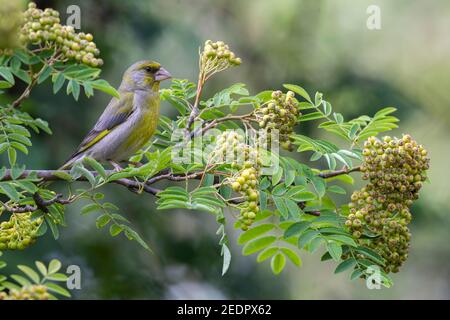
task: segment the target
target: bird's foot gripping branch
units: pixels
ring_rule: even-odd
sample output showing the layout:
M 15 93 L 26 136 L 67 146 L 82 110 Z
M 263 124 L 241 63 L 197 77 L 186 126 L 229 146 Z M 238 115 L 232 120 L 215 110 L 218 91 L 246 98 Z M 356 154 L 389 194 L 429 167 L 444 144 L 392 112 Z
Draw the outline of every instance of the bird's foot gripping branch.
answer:
M 173 120 L 160 115 L 157 132 L 121 169 L 105 169 L 106 163 L 87 154 L 64 170 L 30 169 L 17 161 L 17 151 L 27 155 L 32 143 L 32 133 L 51 132 L 45 120 L 31 117 L 23 107 L 34 87 L 46 81 L 52 81 L 55 95 L 65 85 L 67 93 L 78 99 L 82 87 L 87 97 L 93 96 L 94 89 L 101 90 L 121 99 L 121 95 L 104 80 L 99 79 L 101 61 L 90 34 L 76 33 L 70 28 L 60 25 L 57 12 L 47 9 L 43 11 L 30 4 L 18 33 L 20 42 L 3 47 L 0 58 L 0 89 L 5 101 L 20 87 L 25 86 L 25 90 L 0 106 L 0 151 L 2 162 L 0 170 L 0 251 L 25 250 L 49 230 L 56 240 L 65 224 L 65 207 L 83 199 L 89 202 L 81 210 L 83 214 L 98 215 L 96 222 L 98 228 L 108 227 L 112 237 L 121 234 L 150 250 L 145 240 L 141 238 L 113 203 L 105 201 L 102 189 L 108 185 L 124 187 L 122 191 L 157 197 L 158 210 L 179 208 L 206 212 L 214 216 L 218 224 L 219 245 L 225 274 L 231 264 L 228 232 L 240 232 L 238 239 L 243 255 L 257 254 L 257 262 L 269 261 L 273 273 L 280 274 L 288 260 L 297 267 L 301 266 L 300 252 L 324 251 L 322 260 L 333 260 L 338 264 L 335 273 L 351 270 L 351 279 L 366 278 L 376 269 L 381 283 L 389 288 L 392 283 L 387 273 L 397 271 L 407 257 L 410 235 L 407 225 L 412 219 L 410 208 L 425 180 L 429 162 L 426 150 L 409 136 L 376 138 L 378 134 L 396 128 L 398 119 L 391 115 L 396 109 L 391 107 L 382 109 L 372 116 L 364 115 L 346 121 L 318 91 L 312 98 L 301 86 L 285 84 L 283 90 L 267 90 L 251 96 L 243 83 L 237 83 L 205 98 L 202 89 L 219 73 L 242 63 L 223 41 L 207 41 L 200 52 L 198 85 L 187 80 L 174 79 L 169 89 L 160 89 L 160 97 L 166 107 L 173 106 L 179 113 Z M 36 288 L 29 281 L 13 284 L 0 275 L 0 287 L 8 291 L 0 297 L 21 297 L 20 292 L 29 298 L 49 297 L 43 287 Z M 346 199 L 346 194 L 354 182 L 352 174 L 360 171 L 369 184 Z M 303 127 L 318 124 L 313 137 L 301 134 Z M 46 182 L 60 180 L 67 190 L 55 189 Z M 316 136 L 340 138 L 339 145 Z M 47 287 L 41 283 L 45 288 L 66 294 L 53 284 Z M 34 273 L 26 269 L 30 278 L 36 278 Z M 40 272 L 47 271 L 38 263 Z

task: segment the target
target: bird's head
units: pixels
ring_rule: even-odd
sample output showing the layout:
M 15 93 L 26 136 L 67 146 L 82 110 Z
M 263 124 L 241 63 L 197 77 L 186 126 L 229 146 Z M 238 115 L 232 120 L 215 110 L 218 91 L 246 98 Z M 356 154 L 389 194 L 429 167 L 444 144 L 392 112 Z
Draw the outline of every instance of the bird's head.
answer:
M 125 71 L 122 82 L 121 88 L 127 90 L 151 90 L 155 91 L 159 90 L 159 85 L 161 81 L 171 78 L 170 72 L 166 71 L 158 62 L 147 60 L 137 62 L 132 65 Z

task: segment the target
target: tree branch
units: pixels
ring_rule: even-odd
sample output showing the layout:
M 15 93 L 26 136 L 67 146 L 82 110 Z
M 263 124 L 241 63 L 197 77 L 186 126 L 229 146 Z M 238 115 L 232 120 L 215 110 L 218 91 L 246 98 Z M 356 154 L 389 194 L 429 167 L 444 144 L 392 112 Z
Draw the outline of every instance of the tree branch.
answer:
M 204 171 L 198 171 L 185 174 L 174 174 L 163 170 L 161 172 L 144 182 L 140 182 L 125 178 L 112 181 L 110 182 L 113 183 L 118 184 L 129 188 L 140 189 L 148 193 L 156 195 L 161 190 L 149 186 L 152 184 L 161 180 L 178 181 L 182 181 L 190 179 L 199 179 L 204 173 Z M 17 179 L 26 179 L 30 174 L 35 174 L 37 178 L 41 179 L 44 181 L 52 181 L 65 180 L 58 175 L 58 173 L 63 173 L 70 174 L 70 170 L 25 170 Z M 360 171 L 360 167 L 355 167 L 351 169 L 346 168 L 339 170 L 319 173 L 318 176 L 322 178 L 328 178 L 353 172 Z M 10 169 L 7 169 L 3 177 L 0 178 L 0 181 L 9 181 L 13 180 Z M 105 170 L 106 174 L 110 175 L 118 172 L 114 170 Z M 86 177 L 80 177 L 75 181 L 87 181 Z M 95 177 L 98 172 L 92 171 L 91 172 Z M 216 172 L 219 174 L 225 174 L 222 172 Z
M 194 104 L 191 112 L 186 125 L 186 132 L 188 133 L 190 130 L 190 128 L 198 114 L 199 114 L 199 104 L 204 84 L 204 78 L 203 73 L 200 73 L 197 86 L 197 90 Z
M 43 212 L 48 213 L 47 207 L 53 204 L 58 203 L 65 205 L 66 204 L 70 204 L 74 199 L 62 199 L 63 195 L 62 194 L 58 194 L 53 198 L 49 200 L 45 200 L 36 192 L 33 196 L 34 202 L 35 200 L 36 205 L 29 205 L 29 204 L 21 206 L 10 207 L 5 204 L 3 204 L 7 211 L 14 213 L 18 213 L 33 212 L 38 210 L 42 210 Z
M 190 133 L 190 137 L 191 139 L 199 134 L 203 134 L 209 130 L 209 129 L 213 128 L 219 124 L 220 123 L 227 121 L 238 120 L 243 121 L 252 120 L 251 115 L 252 114 L 247 114 L 243 115 L 230 115 L 220 118 L 205 122 L 204 121 L 204 126 L 200 126 L 200 127 Z
M 161 190 L 150 185 L 160 180 L 179 181 L 184 181 L 190 179 L 199 179 L 204 175 L 204 171 L 198 171 L 185 174 L 174 174 L 164 170 L 146 181 L 142 182 L 126 178 L 122 178 L 111 182 L 128 188 L 131 192 L 145 192 L 156 196 Z M 62 199 L 62 194 L 58 194 L 53 198 L 49 200 L 44 200 L 37 192 L 33 196 L 36 205 L 27 205 L 15 207 L 9 207 L 4 204 L 8 211 L 16 213 L 32 212 L 40 209 L 44 212 L 48 212 L 47 207 L 55 203 L 66 204 L 72 203 L 73 199 Z M 70 170 L 25 170 L 17 179 L 24 179 L 33 174 L 38 178 L 44 181 L 52 181 L 65 180 L 57 174 L 62 173 L 70 174 Z M 319 173 L 318 176 L 322 178 L 329 178 L 357 171 L 360 171 L 360 167 L 355 167 L 351 169 L 345 168 L 339 170 Z M 9 181 L 14 180 L 11 174 L 11 170 L 7 169 L 0 181 Z M 316 216 L 321 216 L 319 211 L 304 212 Z M 87 181 L 86 177 L 81 176 L 74 181 Z M 305 209 L 305 202 L 297 203 L 301 209 Z M 110 175 L 118 171 L 113 170 L 106 170 L 106 174 Z M 238 204 L 242 201 L 233 200 L 229 203 Z M 98 172 L 91 171 L 92 175 L 96 176 Z M 225 174 L 221 172 L 219 174 Z
M 40 74 L 43 72 L 44 68 L 45 67 L 43 67 L 38 74 L 32 75 L 32 79 L 20 96 L 11 104 L 11 109 L 17 108 L 20 107 L 20 106 L 24 100 L 28 98 L 30 94 L 32 89 L 35 85 Z
M 303 211 L 307 214 L 315 216 L 319 216 L 321 215 L 320 211 L 315 210 L 313 211 Z M 300 209 L 304 210 L 306 206 L 306 203 L 304 202 L 299 202 L 298 205 Z
M 200 177 L 203 175 L 204 171 L 199 171 L 186 174 L 174 174 L 170 172 L 163 171 L 162 173 L 156 175 L 149 179 L 145 182 L 146 185 L 150 185 L 158 181 L 166 179 L 166 180 L 175 181 L 182 181 L 190 179 L 195 179 Z
M 344 167 L 343 169 L 334 171 L 324 172 L 318 174 L 319 177 L 324 178 L 324 179 L 333 177 L 338 176 L 343 174 L 347 174 L 353 172 L 360 171 L 362 167 L 358 166 L 351 169 Z
M 53 65 L 56 60 L 59 53 L 59 51 L 58 51 L 54 53 L 54 55 L 47 61 L 45 61 L 41 69 L 37 73 L 33 74 L 30 66 L 31 77 L 31 81 L 27 86 L 19 97 L 14 101 L 12 103 L 10 107 L 12 109 L 20 107 L 20 106 L 24 100 L 28 98 L 31 93 L 31 91 L 36 84 L 40 75 L 43 73 L 47 66 L 49 66 Z
M 33 194 L 33 198 L 36 204 L 36 210 L 39 209 L 46 213 L 48 213 L 48 211 L 47 207 L 55 203 L 65 204 L 69 204 L 74 200 L 68 199 L 62 199 L 62 194 L 58 194 L 53 198 L 49 200 L 44 200 L 37 191 Z
M 17 179 L 23 179 L 27 178 L 30 174 L 35 174 L 37 178 L 41 179 L 44 181 L 56 181 L 60 180 L 64 181 L 65 180 L 57 175 L 59 173 L 63 173 L 70 174 L 70 170 L 25 170 Z M 115 180 L 110 182 L 121 185 L 131 189 L 136 190 L 141 189 L 146 192 L 155 195 L 162 190 L 154 188 L 137 181 L 125 178 Z M 0 180 L 1 181 L 9 181 L 14 180 L 11 175 L 11 170 L 7 169 L 5 174 Z M 106 174 L 111 175 L 109 174 L 117 173 L 117 171 L 113 170 L 106 170 Z M 85 177 L 82 176 L 75 180 L 78 181 L 88 181 Z M 97 172 L 91 170 L 91 174 L 95 176 L 97 175 Z

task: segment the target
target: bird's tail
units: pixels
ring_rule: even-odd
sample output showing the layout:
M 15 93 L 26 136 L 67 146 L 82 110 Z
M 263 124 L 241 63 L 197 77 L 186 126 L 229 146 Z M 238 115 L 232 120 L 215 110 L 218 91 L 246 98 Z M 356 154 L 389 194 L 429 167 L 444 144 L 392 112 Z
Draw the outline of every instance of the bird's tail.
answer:
M 85 154 L 83 153 L 78 153 L 80 154 L 76 154 L 70 157 L 62 166 L 57 169 L 60 170 L 67 170 L 71 168 L 75 163 L 81 160 L 85 157 Z

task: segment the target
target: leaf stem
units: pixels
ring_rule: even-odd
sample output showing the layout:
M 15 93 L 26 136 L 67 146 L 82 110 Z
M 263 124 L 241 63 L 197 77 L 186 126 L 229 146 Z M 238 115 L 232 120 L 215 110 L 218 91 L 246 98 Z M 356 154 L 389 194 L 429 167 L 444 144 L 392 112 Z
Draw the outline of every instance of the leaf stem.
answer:
M 42 61 L 43 62 L 43 66 L 42 67 L 38 72 L 33 74 L 32 70 L 31 65 L 29 66 L 31 75 L 31 81 L 19 97 L 12 103 L 8 109 L 8 111 L 10 111 L 15 108 L 19 108 L 25 99 L 27 99 L 30 95 L 33 88 L 36 84 L 38 79 L 40 76 L 45 70 L 47 66 L 50 66 L 54 64 L 60 51 L 56 51 L 48 60 Z

